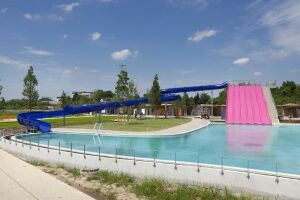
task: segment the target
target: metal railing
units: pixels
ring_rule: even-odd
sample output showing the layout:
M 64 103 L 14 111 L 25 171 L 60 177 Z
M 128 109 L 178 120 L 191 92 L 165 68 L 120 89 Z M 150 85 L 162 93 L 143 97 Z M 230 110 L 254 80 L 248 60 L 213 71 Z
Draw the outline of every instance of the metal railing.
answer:
M 270 158 L 270 160 L 257 160 L 245 159 L 238 157 L 231 157 L 223 155 L 218 156 L 215 163 L 206 164 L 201 158 L 205 158 L 206 157 L 205 153 L 200 151 L 189 154 L 194 158 L 188 161 L 183 161 L 179 156 L 183 157 L 180 152 L 164 151 L 159 151 L 155 150 L 151 151 L 136 151 L 136 149 L 124 148 L 117 148 L 119 147 L 111 148 L 111 152 L 103 152 L 103 149 L 108 149 L 104 146 L 98 146 L 95 151 L 87 151 L 87 147 L 84 143 L 81 150 L 78 146 L 74 148 L 74 143 L 70 142 L 68 146 L 62 147 L 62 143 L 60 140 L 56 146 L 51 146 L 51 141 L 49 138 L 46 144 L 41 144 L 39 138 L 38 140 L 28 139 L 24 140 L 24 138 L 20 139 L 10 138 L 11 132 L 3 132 L 3 128 L 0 132 L 1 139 L 0 142 L 7 143 L 14 146 L 20 145 L 24 148 L 32 149 L 32 147 L 36 147 L 40 152 L 40 149 L 46 149 L 48 153 L 56 153 L 60 156 L 62 152 L 66 152 L 70 154 L 70 158 L 75 155 L 82 155 L 85 160 L 89 156 L 98 157 L 99 162 L 104 158 L 114 159 L 116 164 L 120 160 L 131 160 L 134 166 L 141 162 L 153 163 L 153 167 L 158 167 L 158 164 L 162 164 L 173 165 L 175 171 L 182 166 L 192 166 L 199 174 L 202 168 L 213 168 L 219 170 L 222 176 L 226 174 L 226 171 L 232 171 L 244 173 L 246 178 L 250 180 L 251 174 L 257 174 L 275 177 L 274 182 L 279 183 L 279 178 L 288 178 L 300 180 L 300 176 L 297 173 L 293 174 L 283 173 L 279 170 L 288 166 L 288 168 L 293 168 L 300 173 L 300 167 L 297 163 L 287 165 L 286 163 L 279 162 Z M 252 166 L 257 166 L 258 164 L 267 165 L 268 170 L 263 170 Z M 168 155 L 168 159 L 164 159 L 164 156 L 158 156 L 160 155 Z M 232 163 L 240 163 L 237 165 Z

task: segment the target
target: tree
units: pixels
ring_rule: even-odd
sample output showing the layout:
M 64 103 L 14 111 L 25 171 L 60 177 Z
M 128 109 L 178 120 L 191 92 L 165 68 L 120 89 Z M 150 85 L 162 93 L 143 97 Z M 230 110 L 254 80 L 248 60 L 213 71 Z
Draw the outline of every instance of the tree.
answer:
M 0 110 L 4 110 L 5 104 L 5 99 L 2 97 L 1 99 L 1 95 L 3 87 L 4 86 L 0 85 Z M 0 80 L 1 82 L 1 78 Z
M 129 79 L 127 71 L 123 69 L 121 69 L 120 73 L 118 75 L 118 79 L 116 83 L 115 90 L 115 100 L 118 101 L 123 101 L 127 99 L 129 94 L 129 90 L 128 85 Z
M 138 93 L 137 88 L 133 80 L 130 80 L 128 83 L 128 99 L 133 100 L 131 99 L 136 99 L 140 97 Z
M 33 68 L 31 65 L 28 70 L 27 74 L 24 79 L 24 83 L 23 88 L 24 88 L 22 93 L 26 101 L 26 104 L 30 110 L 31 111 L 33 106 L 36 105 L 39 95 L 38 96 L 38 91 L 36 88 L 38 84 L 38 81 L 34 73 Z
M 225 104 L 226 104 L 227 94 L 227 90 L 225 90 L 227 89 L 223 90 L 220 92 L 218 97 L 214 98 L 214 104 L 220 105 Z
M 274 98 L 276 104 L 279 105 L 291 103 L 300 103 L 300 85 L 297 84 L 293 81 L 284 81 L 280 87 L 275 88 L 271 89 L 272 94 Z
M 193 100 L 195 105 L 201 104 L 200 103 L 200 97 L 198 91 L 197 94 L 194 96 Z
M 90 100 L 88 96 L 83 95 L 79 95 L 79 99 L 77 103 L 79 104 L 77 105 L 82 105 L 90 103 Z
M 103 98 L 104 94 L 104 91 L 102 90 L 96 89 L 98 90 L 95 90 L 92 96 L 92 101 L 95 103 L 100 103 L 102 98 Z
M 209 101 L 210 103 L 211 97 L 206 93 L 202 93 L 200 96 L 199 100 L 199 104 L 207 104 Z
M 73 95 L 72 99 L 70 100 L 72 100 L 72 104 L 75 105 L 77 105 L 79 101 L 80 97 L 80 95 L 79 94 L 75 92 Z
M 0 97 L 0 110 L 4 110 L 5 106 L 5 101 L 4 97 Z
M 107 100 L 113 98 L 114 94 L 111 90 L 106 90 L 108 91 L 104 91 L 103 95 L 103 99 L 104 98 Z
M 64 108 L 66 106 L 70 105 L 71 99 L 68 95 L 67 97 L 67 94 L 63 91 L 61 96 L 60 97 L 59 101 L 61 102 L 61 107 Z
M 181 99 L 180 103 L 181 105 L 184 109 L 184 115 L 187 115 L 187 108 L 193 105 L 194 101 L 193 101 L 194 99 L 189 97 L 187 93 L 185 91 L 184 94 L 182 98 Z
M 157 111 L 158 111 L 157 107 L 161 105 L 160 94 L 160 86 L 158 81 L 159 77 L 158 79 L 158 75 L 157 73 L 154 77 L 153 81 L 152 86 L 148 95 L 148 100 L 149 104 L 155 107 L 155 112 L 156 116 L 158 114 Z

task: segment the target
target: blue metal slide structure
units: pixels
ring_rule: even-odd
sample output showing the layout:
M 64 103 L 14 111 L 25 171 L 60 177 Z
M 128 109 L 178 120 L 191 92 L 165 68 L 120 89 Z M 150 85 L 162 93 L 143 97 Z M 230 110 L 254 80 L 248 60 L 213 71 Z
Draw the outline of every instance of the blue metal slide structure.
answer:
M 144 97 L 145 98 L 141 98 L 133 100 L 129 100 L 122 102 L 110 102 L 98 104 L 82 106 L 66 106 L 64 109 L 56 111 L 44 112 L 43 111 L 39 112 L 34 112 L 20 113 L 18 116 L 18 122 L 23 125 L 26 126 L 27 129 L 32 128 L 43 133 L 47 133 L 51 131 L 51 124 L 47 122 L 41 121 L 40 119 L 46 118 L 59 117 L 68 115 L 72 115 L 82 113 L 95 112 L 99 112 L 102 110 L 110 108 L 117 108 L 123 106 L 135 106 L 141 104 L 148 103 L 148 99 Z M 162 95 L 161 97 L 161 101 L 163 102 L 174 101 L 180 98 L 180 96 L 178 95 Z
M 189 87 L 185 87 L 173 88 L 163 89 L 161 90 L 161 94 L 169 94 L 173 93 L 190 92 L 201 91 L 210 90 L 214 90 L 226 88 L 228 87 L 228 82 L 224 82 L 220 84 L 211 85 L 195 86 Z
M 62 117 L 60 116 L 72 115 L 82 113 L 95 112 L 99 112 L 102 110 L 110 108 L 116 108 L 124 106 L 135 106 L 141 104 L 148 103 L 148 99 L 144 97 L 145 98 L 141 98 L 133 100 L 129 100 L 121 102 L 110 102 L 98 104 L 81 106 L 67 106 L 62 110 L 46 112 L 41 111 L 39 112 L 34 112 L 20 113 L 18 116 L 18 122 L 26 127 L 27 129 L 32 128 L 43 133 L 47 133 L 51 131 L 51 124 L 47 122 L 40 120 L 44 118 Z M 174 101 L 180 98 L 180 96 L 172 94 L 173 93 L 189 92 L 209 90 L 213 90 L 226 88 L 229 83 L 225 82 L 221 84 L 187 87 L 174 88 L 162 89 L 161 92 L 161 101 L 163 102 Z

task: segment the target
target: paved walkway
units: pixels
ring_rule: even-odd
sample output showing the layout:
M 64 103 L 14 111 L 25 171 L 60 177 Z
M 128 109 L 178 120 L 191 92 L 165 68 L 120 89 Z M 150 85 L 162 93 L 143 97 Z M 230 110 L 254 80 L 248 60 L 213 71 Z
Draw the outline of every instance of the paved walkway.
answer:
M 184 134 L 204 127 L 210 124 L 210 121 L 208 120 L 197 118 L 193 118 L 190 122 L 170 128 L 157 131 L 145 132 L 138 132 L 118 131 L 105 130 L 100 134 L 107 135 L 117 135 L 144 136 L 167 136 Z M 62 132 L 72 132 L 89 133 L 93 133 L 96 131 L 92 129 L 88 129 L 68 128 L 54 128 L 53 131 Z
M 18 199 L 27 200 L 55 200 L 59 199 L 66 200 L 93 200 L 93 198 L 60 181 L 50 175 L 19 159 L 0 149 L 0 200 L 14 200 Z

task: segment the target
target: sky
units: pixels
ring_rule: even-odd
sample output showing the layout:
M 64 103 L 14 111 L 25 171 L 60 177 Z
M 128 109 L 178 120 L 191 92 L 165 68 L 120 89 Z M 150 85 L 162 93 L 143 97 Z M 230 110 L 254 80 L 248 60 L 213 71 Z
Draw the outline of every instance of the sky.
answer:
M 31 0 L 0 0 L 0 83 L 4 88 L 1 95 L 6 99 L 22 98 L 23 79 L 27 72 L 29 66 L 32 65 L 39 82 L 38 88 L 40 97 L 55 97 L 60 96 L 63 90 L 70 94 L 74 91 L 82 90 L 91 91 L 95 89 L 114 90 L 117 74 L 120 70 L 119 64 L 125 64 L 130 77 L 136 84 L 141 95 L 150 87 L 155 73 L 159 74 L 161 88 L 221 83 L 225 81 L 236 80 L 256 80 L 264 82 L 276 80 L 278 84 L 285 80 L 293 80 L 300 83 L 300 1 L 296 0 L 251 0 L 143 0 L 53 0 L 49 1 Z

